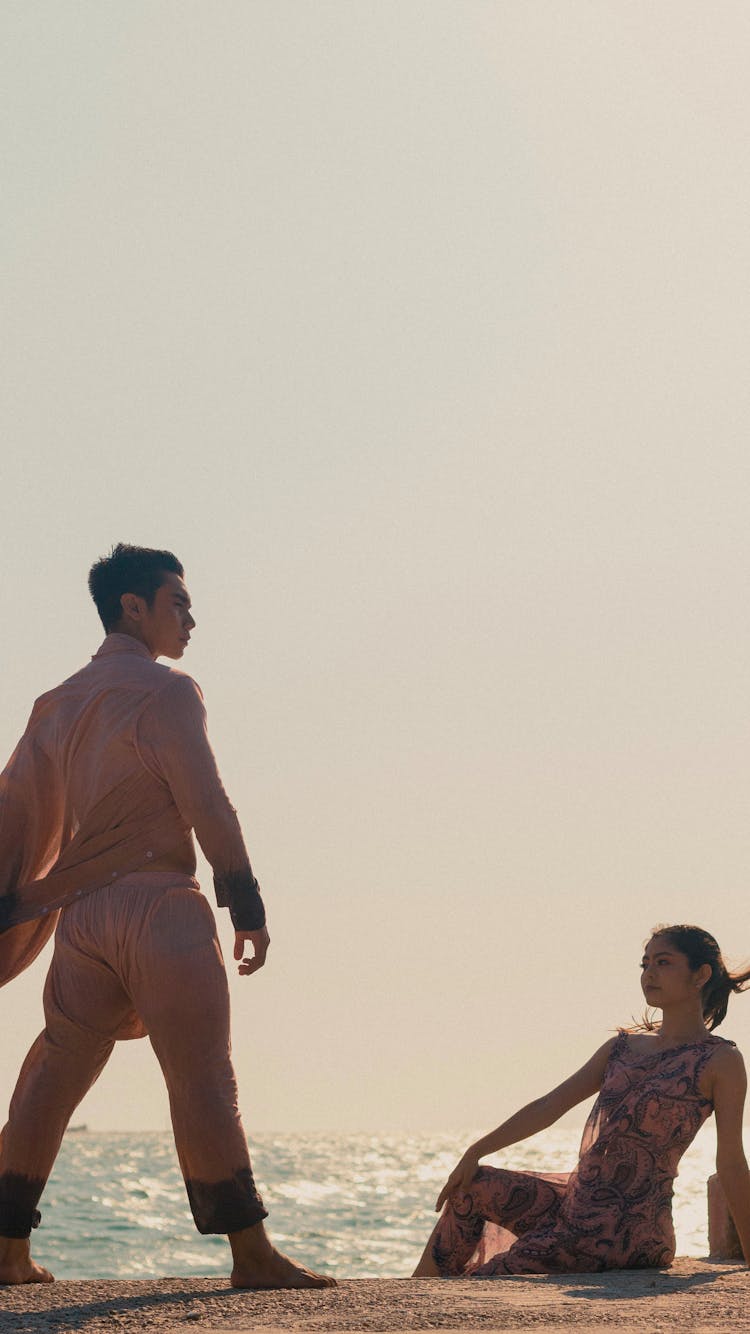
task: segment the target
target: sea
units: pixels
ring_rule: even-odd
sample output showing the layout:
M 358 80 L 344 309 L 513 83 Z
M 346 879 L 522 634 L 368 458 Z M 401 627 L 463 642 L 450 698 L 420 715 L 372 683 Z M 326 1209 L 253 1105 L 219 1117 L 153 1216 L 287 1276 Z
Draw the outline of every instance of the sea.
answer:
M 256 1178 L 269 1212 L 268 1227 L 277 1246 L 319 1270 L 342 1277 L 397 1277 L 410 1275 L 434 1225 L 434 1200 L 465 1146 L 479 1135 L 476 1129 L 461 1133 L 421 1134 L 263 1133 L 253 1136 L 251 1151 Z M 82 1126 L 67 1133 L 41 1202 L 42 1225 L 33 1235 L 33 1255 L 59 1278 L 133 1278 L 227 1275 L 228 1251 L 225 1237 L 202 1237 L 194 1230 L 170 1132 L 91 1132 Z M 674 1211 L 678 1255 L 707 1255 L 706 1180 L 713 1170 L 715 1135 L 707 1125 L 683 1158 L 675 1192 Z M 576 1162 L 580 1131 L 555 1127 L 488 1159 L 488 1163 L 525 1170 L 566 1171 Z

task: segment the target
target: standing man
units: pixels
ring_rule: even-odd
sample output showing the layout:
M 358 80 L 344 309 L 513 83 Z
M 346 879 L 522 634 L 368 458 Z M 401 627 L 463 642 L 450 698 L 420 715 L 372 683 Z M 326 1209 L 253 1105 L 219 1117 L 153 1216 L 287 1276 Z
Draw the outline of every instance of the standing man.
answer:
M 213 872 L 218 906 L 228 908 L 235 930 L 234 956 L 246 976 L 264 965 L 269 943 L 264 908 L 235 813 L 221 783 L 207 735 L 201 690 L 190 677 L 155 660 L 182 658 L 195 625 L 181 563 L 169 552 L 119 544 L 89 572 L 89 586 L 107 636 L 88 666 L 36 701 L 26 732 L 0 779 L 0 984 L 30 964 L 56 927 L 55 949 L 44 992 L 45 1027 L 24 1062 L 0 1141 L 0 1283 L 49 1282 L 53 1276 L 31 1259 L 29 1236 L 41 1219 L 37 1206 L 70 1117 L 105 1065 L 116 1039 L 149 1036 L 167 1082 L 176 1148 L 196 1226 L 201 1233 L 227 1233 L 233 1253 L 232 1285 L 251 1288 L 324 1287 L 334 1282 L 292 1262 L 272 1247 L 261 1221 L 267 1216 L 253 1179 L 230 1054 L 228 987 L 212 912 L 196 881 L 193 830 Z

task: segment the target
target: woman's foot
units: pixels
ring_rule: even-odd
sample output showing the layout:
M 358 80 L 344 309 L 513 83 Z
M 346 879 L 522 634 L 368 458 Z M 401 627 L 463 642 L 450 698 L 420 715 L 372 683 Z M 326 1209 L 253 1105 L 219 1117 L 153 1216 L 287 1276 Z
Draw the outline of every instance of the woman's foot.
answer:
M 54 1281 L 53 1275 L 46 1269 L 38 1264 L 31 1258 L 29 1239 L 0 1238 L 0 1284 L 14 1285 L 30 1283 L 50 1283 Z
M 291 1260 L 273 1247 L 261 1223 L 253 1227 L 228 1235 L 234 1261 L 231 1277 L 232 1286 L 245 1289 L 326 1288 L 337 1286 L 333 1278 L 321 1275 Z

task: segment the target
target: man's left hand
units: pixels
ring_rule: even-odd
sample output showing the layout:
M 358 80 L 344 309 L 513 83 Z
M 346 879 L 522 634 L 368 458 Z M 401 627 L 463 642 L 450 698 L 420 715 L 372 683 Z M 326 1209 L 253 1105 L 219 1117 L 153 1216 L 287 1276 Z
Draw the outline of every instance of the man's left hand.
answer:
M 254 931 L 235 931 L 235 937 L 234 956 L 235 960 L 240 961 L 239 971 L 240 975 L 250 975 L 263 967 L 270 942 L 270 938 L 266 926 Z M 253 956 L 244 959 L 245 942 L 249 942 L 253 950 Z

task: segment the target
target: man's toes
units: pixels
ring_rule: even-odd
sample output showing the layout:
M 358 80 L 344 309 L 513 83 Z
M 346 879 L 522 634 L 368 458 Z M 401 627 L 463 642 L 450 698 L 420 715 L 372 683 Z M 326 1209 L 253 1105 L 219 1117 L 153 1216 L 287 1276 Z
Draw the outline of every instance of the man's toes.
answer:
M 308 1275 L 313 1285 L 318 1288 L 329 1288 L 337 1286 L 336 1281 L 332 1276 L 324 1275 L 319 1274 L 313 1271 L 305 1271 Z
M 42 1266 L 33 1263 L 32 1274 L 24 1281 L 27 1283 L 53 1283 L 55 1280 L 51 1272 Z

